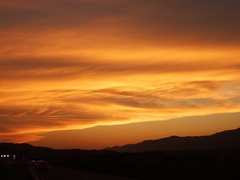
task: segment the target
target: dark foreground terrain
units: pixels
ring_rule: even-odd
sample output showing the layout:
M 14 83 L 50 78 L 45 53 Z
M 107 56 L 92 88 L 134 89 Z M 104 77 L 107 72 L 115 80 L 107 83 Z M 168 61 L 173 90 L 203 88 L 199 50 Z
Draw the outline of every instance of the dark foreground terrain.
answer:
M 36 172 L 36 175 L 40 178 L 38 179 L 51 180 L 91 180 L 134 180 L 134 179 L 123 177 L 114 176 L 97 173 L 87 172 L 78 170 L 63 168 L 51 166 L 49 170 L 50 171 L 40 171 Z
M 220 147 L 203 148 L 191 150 L 187 149 L 179 150 L 175 150 L 171 149 L 167 150 L 160 150 L 144 152 L 119 152 L 107 150 L 80 150 L 76 149 L 70 150 L 58 150 L 41 147 L 36 147 L 26 144 L 18 144 L 2 143 L 0 146 L 0 154 L 7 153 L 16 155 L 16 161 L 22 163 L 9 165 L 4 164 L 4 158 L 1 159 L 0 180 L 15 179 L 32 179 L 32 172 L 29 173 L 29 160 L 46 160 L 50 166 L 49 170 L 43 171 L 39 171 L 31 167 L 41 180 L 45 179 L 46 180 L 52 179 L 65 180 L 85 179 L 94 180 L 124 180 L 124 177 L 128 178 L 144 180 L 175 179 L 195 179 L 203 180 L 210 179 L 224 179 L 222 180 L 240 179 L 240 147 L 236 146 L 229 146 L 224 145 Z M 234 141 L 239 141 L 239 131 L 231 132 L 232 140 L 230 144 L 234 144 Z M 218 137 L 218 142 L 222 139 Z M 223 142 L 227 142 L 225 138 Z M 234 132 L 237 134 L 234 136 Z
M 32 180 L 33 178 L 31 174 L 28 169 L 28 168 L 25 164 L 19 163 L 21 164 L 7 165 L 0 165 L 0 179 L 3 180 Z
M 169 179 L 227 179 L 240 179 L 240 149 L 223 149 L 208 151 L 165 151 L 136 153 L 127 153 L 90 151 L 70 150 L 44 150 L 41 154 L 41 159 L 45 159 L 49 162 L 50 166 L 49 170 L 34 170 L 39 178 L 42 180 L 56 180 L 54 179 L 63 180 L 83 180 L 87 179 L 92 180 L 120 180 L 135 179 L 146 180 Z M 0 180 L 26 180 L 34 179 L 32 175 L 28 170 L 28 165 L 26 161 L 26 164 L 20 164 L 4 166 L 1 166 Z

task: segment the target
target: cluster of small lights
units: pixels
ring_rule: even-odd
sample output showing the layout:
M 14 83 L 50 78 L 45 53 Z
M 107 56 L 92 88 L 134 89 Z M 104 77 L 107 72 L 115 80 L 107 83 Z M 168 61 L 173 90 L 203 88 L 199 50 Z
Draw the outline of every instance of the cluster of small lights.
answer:
M 11 156 L 9 155 L 1 155 L 0 157 L 3 158 L 9 158 Z M 13 155 L 13 159 L 17 158 L 16 157 L 16 155 Z
M 0 156 L 5 158 L 6 157 L 10 157 L 10 155 L 2 155 Z

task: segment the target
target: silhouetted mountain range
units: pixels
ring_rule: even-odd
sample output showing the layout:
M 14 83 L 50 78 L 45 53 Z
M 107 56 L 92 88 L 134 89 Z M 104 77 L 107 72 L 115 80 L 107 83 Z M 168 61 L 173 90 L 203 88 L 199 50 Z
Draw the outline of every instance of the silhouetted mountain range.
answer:
M 116 151 L 121 152 L 142 152 L 149 151 L 168 150 L 172 150 L 176 151 L 183 150 L 207 150 L 223 148 L 233 148 L 240 147 L 240 127 L 239 129 L 220 132 L 209 136 L 201 136 L 193 137 L 189 136 L 187 137 L 183 137 L 173 136 L 161 139 L 155 140 L 149 140 L 141 142 L 137 144 L 131 144 L 122 146 L 118 146 L 110 148 L 106 148 L 106 150 Z
M 180 137 L 174 136 L 152 141 L 146 141 L 136 144 L 119 147 L 108 148 L 104 150 L 89 150 L 71 149 L 59 150 L 43 147 L 37 147 L 26 144 L 0 143 L 0 153 L 14 153 L 18 159 L 23 159 L 26 161 L 33 159 L 40 159 L 47 160 L 51 166 L 61 167 L 100 173 L 122 176 L 144 180 L 169 179 L 212 179 L 239 179 L 240 159 L 240 129 L 236 129 L 217 133 L 209 136 L 191 137 Z M 0 176 L 4 169 L 0 168 Z
M 53 149 L 45 147 L 39 147 L 24 143 L 23 144 L 5 143 L 0 143 L 0 152 L 8 152 L 20 154 L 32 154 L 47 153 L 65 152 L 78 153 L 106 153 L 106 151 L 129 152 L 136 152 L 157 151 L 161 151 L 161 150 L 165 151 L 198 150 L 211 150 L 223 148 L 240 148 L 240 128 L 233 130 L 229 130 L 217 133 L 212 135 L 206 136 L 189 136 L 185 137 L 173 136 L 156 140 L 148 140 L 135 144 L 130 144 L 122 146 L 117 146 L 98 151 L 96 150 L 82 150 L 78 149 L 58 150 Z

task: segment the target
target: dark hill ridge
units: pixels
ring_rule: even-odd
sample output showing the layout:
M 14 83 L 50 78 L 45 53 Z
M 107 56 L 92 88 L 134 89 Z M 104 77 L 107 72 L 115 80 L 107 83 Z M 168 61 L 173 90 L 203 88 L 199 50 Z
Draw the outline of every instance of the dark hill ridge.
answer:
M 108 148 L 108 150 L 114 150 L 116 151 L 98 150 L 62 149 L 62 150 L 53 149 L 42 147 L 37 147 L 25 144 L 0 143 L 0 153 L 11 153 L 15 154 L 18 160 L 22 159 L 23 160 L 40 159 L 48 161 L 53 169 L 50 168 L 50 173 L 53 172 L 55 167 L 65 168 L 91 172 L 107 174 L 116 176 L 127 177 L 143 180 L 170 179 L 207 179 L 240 179 L 239 171 L 240 167 L 240 129 L 225 131 L 208 136 L 194 137 L 181 137 L 173 136 L 159 140 L 147 141 L 134 145 L 128 145 L 121 147 Z M 5 164 L 0 168 L 0 180 L 1 179 L 7 179 L 1 177 L 1 175 L 7 171 L 4 170 Z M 126 151 L 125 154 L 121 152 Z M 138 153 L 131 153 L 133 152 L 140 152 Z M 59 178 L 51 178 L 55 179 Z
M 106 148 L 106 150 L 116 151 L 121 152 L 143 152 L 148 151 L 169 150 L 176 150 L 174 151 L 183 150 L 209 150 L 223 148 L 233 148 L 240 147 L 240 128 L 237 129 L 220 132 L 209 136 L 199 136 L 193 137 L 189 136 L 187 137 L 183 137 L 173 136 L 161 139 L 155 140 L 149 140 L 141 142 L 137 144 L 131 144 L 122 146 L 118 146 L 110 148 Z

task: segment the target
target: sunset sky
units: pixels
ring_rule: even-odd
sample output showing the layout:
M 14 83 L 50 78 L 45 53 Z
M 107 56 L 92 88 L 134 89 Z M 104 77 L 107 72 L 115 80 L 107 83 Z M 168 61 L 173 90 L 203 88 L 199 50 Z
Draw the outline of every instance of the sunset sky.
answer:
M 56 148 L 75 148 L 92 149 L 138 142 L 149 139 L 157 139 L 173 135 L 205 135 L 224 130 L 240 128 L 240 0 L 235 0 L 59 0 L 9 0 L 0 2 L 0 138 L 1 142 L 27 143 Z

